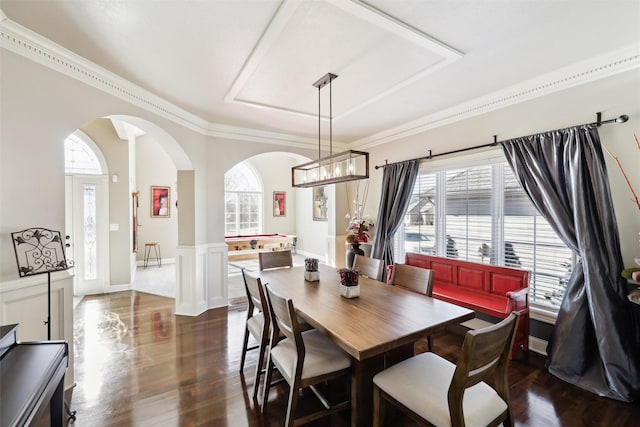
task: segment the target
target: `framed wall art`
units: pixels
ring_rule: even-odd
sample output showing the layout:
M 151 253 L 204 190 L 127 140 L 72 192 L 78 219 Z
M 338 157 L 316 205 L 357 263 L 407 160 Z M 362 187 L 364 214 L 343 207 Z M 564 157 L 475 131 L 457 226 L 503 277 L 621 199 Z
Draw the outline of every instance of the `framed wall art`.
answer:
M 286 192 L 280 191 L 273 191 L 273 216 L 286 216 Z
M 166 218 L 170 216 L 170 187 L 151 186 L 151 217 Z
M 327 190 L 326 186 L 321 186 L 317 187 L 313 187 L 313 221 L 327 221 L 328 217 L 327 214 L 328 210 L 327 203 Z

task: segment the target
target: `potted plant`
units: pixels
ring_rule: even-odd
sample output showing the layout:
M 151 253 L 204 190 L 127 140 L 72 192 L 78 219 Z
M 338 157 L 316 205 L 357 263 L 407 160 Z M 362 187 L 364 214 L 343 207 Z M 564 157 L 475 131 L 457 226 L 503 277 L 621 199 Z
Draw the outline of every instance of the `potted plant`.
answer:
M 342 297 L 349 298 L 354 298 L 359 296 L 359 271 L 356 269 L 344 268 L 340 268 L 338 272 L 340 276 L 340 292 Z
M 319 281 L 319 274 L 318 267 L 319 261 L 315 258 L 305 258 L 305 269 L 304 276 L 306 281 Z

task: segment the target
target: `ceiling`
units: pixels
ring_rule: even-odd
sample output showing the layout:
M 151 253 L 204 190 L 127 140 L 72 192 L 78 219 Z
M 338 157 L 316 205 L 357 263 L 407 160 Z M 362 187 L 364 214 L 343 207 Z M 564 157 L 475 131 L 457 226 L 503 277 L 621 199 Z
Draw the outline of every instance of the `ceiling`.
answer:
M 244 129 L 248 132 L 271 132 L 317 141 L 318 123 L 318 90 L 311 85 L 329 71 L 338 75 L 332 86 L 333 139 L 349 146 L 366 146 L 419 130 L 427 124 L 462 116 L 494 102 L 525 99 L 528 91 L 543 94 L 564 87 L 572 74 L 584 79 L 584 69 L 595 66 L 617 50 L 637 51 L 640 44 L 640 1 L 538 0 L 235 0 L 184 0 L 162 1 L 140 0 L 0 0 L 0 8 L 6 17 L 2 26 L 18 33 L 23 26 L 41 36 L 37 41 L 60 52 L 59 45 L 76 55 L 70 55 L 97 73 L 113 73 L 135 89 L 163 100 L 180 115 L 198 118 L 210 129 Z M 328 90 L 320 91 L 323 117 L 328 115 Z

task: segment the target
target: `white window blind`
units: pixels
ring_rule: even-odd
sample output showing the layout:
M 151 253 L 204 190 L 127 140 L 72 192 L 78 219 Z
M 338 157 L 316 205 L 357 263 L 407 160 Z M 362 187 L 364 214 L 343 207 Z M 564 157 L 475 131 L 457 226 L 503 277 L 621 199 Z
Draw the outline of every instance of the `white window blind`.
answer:
M 509 166 L 505 164 L 504 169 L 505 183 L 504 208 L 504 233 L 505 245 L 511 245 L 517 265 L 532 272 L 530 287 L 530 294 L 531 302 L 543 305 L 559 306 L 564 292 L 565 285 L 575 263 L 575 258 L 572 251 L 564 244 L 551 227 L 538 213 L 513 175 Z M 505 265 L 509 265 L 508 260 L 505 260 Z
M 490 244 L 492 235 L 492 214 L 491 210 L 492 194 L 492 166 L 484 166 L 469 169 L 444 172 L 445 176 L 445 216 L 444 220 L 445 236 L 445 252 L 444 256 L 469 261 L 482 262 L 481 249 L 483 244 Z
M 576 261 L 571 250 L 560 240 L 551 227 L 537 212 L 505 162 L 490 164 L 459 169 L 419 174 L 403 225 L 396 235 L 394 244 L 396 261 L 403 262 L 406 252 L 431 254 L 475 262 L 487 263 L 525 269 L 531 271 L 530 302 L 548 308 L 559 307 L 566 282 Z

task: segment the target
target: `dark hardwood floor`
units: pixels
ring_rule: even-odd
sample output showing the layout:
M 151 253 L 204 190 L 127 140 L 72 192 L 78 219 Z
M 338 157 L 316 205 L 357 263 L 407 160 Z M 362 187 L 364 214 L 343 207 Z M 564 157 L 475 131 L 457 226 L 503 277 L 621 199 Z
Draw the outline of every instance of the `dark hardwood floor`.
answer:
M 173 315 L 175 300 L 133 291 L 85 298 L 75 310 L 75 376 L 77 385 L 71 392 L 71 408 L 77 412 L 76 426 L 281 426 L 284 419 L 287 397 L 286 383 L 272 388 L 266 413 L 263 417 L 250 398 L 257 351 L 249 351 L 243 375 L 238 372 L 247 304 L 239 301 L 226 308 L 211 310 L 195 318 Z M 636 426 L 640 424 L 640 406 L 623 403 L 599 397 L 568 384 L 547 373 L 543 368 L 544 358 L 531 352 L 527 356 L 512 361 L 510 372 L 511 398 L 517 426 Z M 462 341 L 462 334 L 443 333 L 434 336 L 436 353 L 455 361 Z M 349 413 L 344 413 L 316 422 L 311 426 L 347 426 Z M 390 426 L 414 426 L 412 422 L 397 413 L 386 423 Z M 317 403 L 311 392 L 303 395 L 301 411 L 313 410 Z

